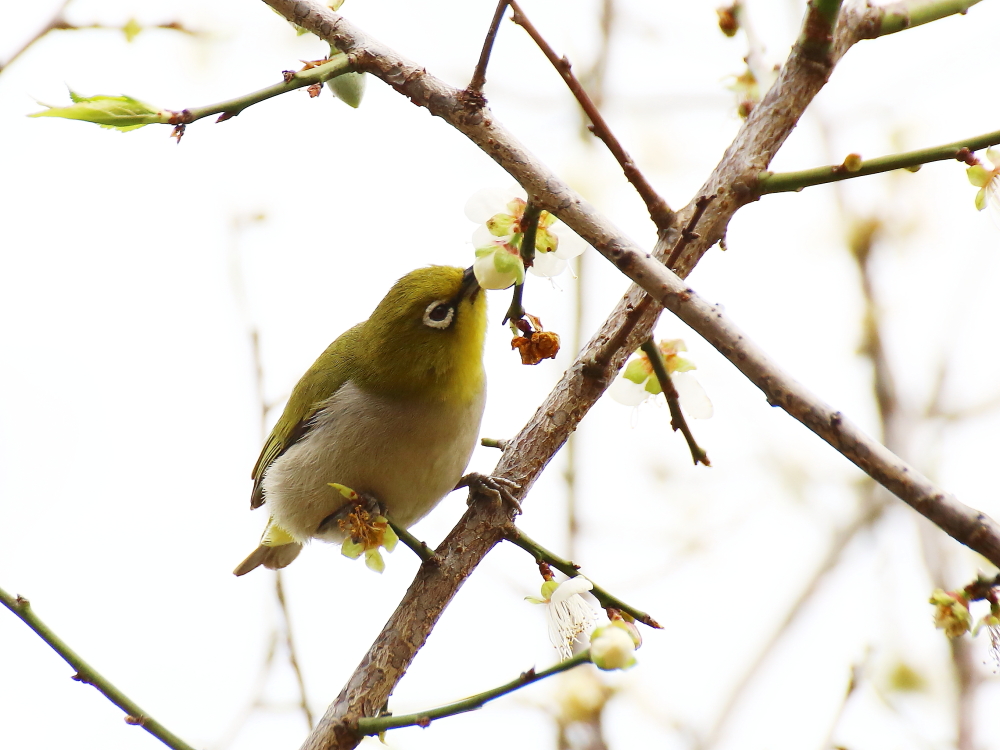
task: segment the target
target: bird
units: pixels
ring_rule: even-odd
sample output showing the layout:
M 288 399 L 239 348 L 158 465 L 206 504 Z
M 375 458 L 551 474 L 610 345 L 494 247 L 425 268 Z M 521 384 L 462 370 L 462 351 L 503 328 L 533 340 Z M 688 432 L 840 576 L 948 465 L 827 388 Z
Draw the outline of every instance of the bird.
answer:
M 264 506 L 271 514 L 260 544 L 233 572 L 239 577 L 260 566 L 277 570 L 290 564 L 310 538 L 342 543 L 347 534 L 341 524 L 329 522 L 345 515 L 348 500 L 329 484 L 335 483 L 377 501 L 391 522 L 405 529 L 419 520 L 460 484 L 476 443 L 484 409 L 486 379 L 482 361 L 486 328 L 486 296 L 471 269 L 433 265 L 412 271 L 398 280 L 367 319 L 346 331 L 330 344 L 298 382 L 262 450 L 252 472 L 251 510 Z

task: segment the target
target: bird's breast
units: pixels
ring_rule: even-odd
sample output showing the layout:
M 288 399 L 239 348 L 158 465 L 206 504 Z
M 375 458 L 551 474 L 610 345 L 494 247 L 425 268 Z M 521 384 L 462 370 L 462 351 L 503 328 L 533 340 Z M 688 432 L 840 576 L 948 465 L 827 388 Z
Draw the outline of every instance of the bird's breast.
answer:
M 328 483 L 335 482 L 376 497 L 386 508 L 393 521 L 405 527 L 417 521 L 433 508 L 455 486 L 467 466 L 478 435 L 484 404 L 484 390 L 465 400 L 401 401 L 370 393 L 349 381 L 324 403 L 307 434 L 270 465 L 263 482 L 265 501 L 276 523 L 302 542 L 315 534 L 320 522 L 344 504 L 344 499 Z M 343 539 L 336 528 L 323 536 L 331 541 Z

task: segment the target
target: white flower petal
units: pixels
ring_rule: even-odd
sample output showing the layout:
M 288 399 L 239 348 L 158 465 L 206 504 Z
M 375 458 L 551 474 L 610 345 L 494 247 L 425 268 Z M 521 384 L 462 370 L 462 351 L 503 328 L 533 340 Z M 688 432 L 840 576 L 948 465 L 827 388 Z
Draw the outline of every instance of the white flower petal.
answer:
M 592 589 L 593 584 L 581 575 L 562 582 L 552 594 L 546 610 L 548 622 L 548 632 L 550 641 L 558 651 L 562 660 L 572 657 L 572 645 L 577 638 L 590 630 L 596 622 L 596 613 L 589 603 L 580 596 L 582 592 Z
M 492 245 L 498 240 L 502 239 L 493 235 L 485 224 L 480 224 L 473 233 L 472 238 L 472 243 L 474 248 L 480 248 Z
M 534 275 L 542 277 L 551 277 L 556 276 L 563 272 L 567 266 L 566 261 L 557 256 L 555 252 L 548 253 L 536 253 L 534 257 L 533 264 L 529 270 Z
M 702 386 L 692 374 L 687 372 L 673 372 L 671 376 L 671 381 L 678 393 L 680 405 L 686 416 L 695 419 L 707 419 L 712 417 L 714 413 L 713 405 Z
M 590 246 L 571 229 L 560 221 L 549 228 L 559 239 L 558 246 L 554 253 L 556 256 L 565 260 L 579 256 Z
M 571 596 L 580 594 L 593 589 L 593 583 L 580 574 L 561 583 L 553 593 L 550 599 L 554 603 L 560 602 Z
M 477 258 L 473 265 L 473 270 L 480 287 L 489 290 L 495 290 L 506 289 L 519 281 L 523 273 L 523 269 L 514 268 L 502 270 L 497 269 L 496 254 L 506 252 L 499 247 L 496 251 L 484 253 Z
M 642 403 L 653 395 L 646 391 L 644 384 L 638 384 L 619 375 L 607 390 L 608 395 L 617 402 L 627 406 L 636 406 Z
M 506 204 L 512 199 L 518 197 L 525 199 L 525 192 L 518 187 L 499 188 L 492 187 L 479 190 L 470 197 L 465 206 L 465 215 L 473 222 L 483 224 L 496 214 L 506 211 Z

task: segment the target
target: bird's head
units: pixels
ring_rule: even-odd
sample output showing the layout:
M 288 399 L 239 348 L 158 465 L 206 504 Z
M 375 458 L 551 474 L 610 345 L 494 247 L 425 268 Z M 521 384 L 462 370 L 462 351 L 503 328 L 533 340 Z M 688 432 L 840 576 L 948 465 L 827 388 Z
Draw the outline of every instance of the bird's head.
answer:
M 362 326 L 359 383 L 368 389 L 390 397 L 469 400 L 477 395 L 483 387 L 482 355 L 486 328 L 486 294 L 479 286 L 471 270 L 445 266 L 431 266 L 410 272 L 396 283 Z

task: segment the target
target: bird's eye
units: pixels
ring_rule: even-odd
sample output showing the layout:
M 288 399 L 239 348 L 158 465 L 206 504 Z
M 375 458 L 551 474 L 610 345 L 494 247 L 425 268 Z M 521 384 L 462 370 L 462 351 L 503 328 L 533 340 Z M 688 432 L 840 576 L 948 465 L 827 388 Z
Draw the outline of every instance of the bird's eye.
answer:
M 453 321 L 455 310 L 452 304 L 445 300 L 439 300 L 433 302 L 427 307 L 423 316 L 423 322 L 426 326 L 437 329 L 444 329 L 449 327 Z

